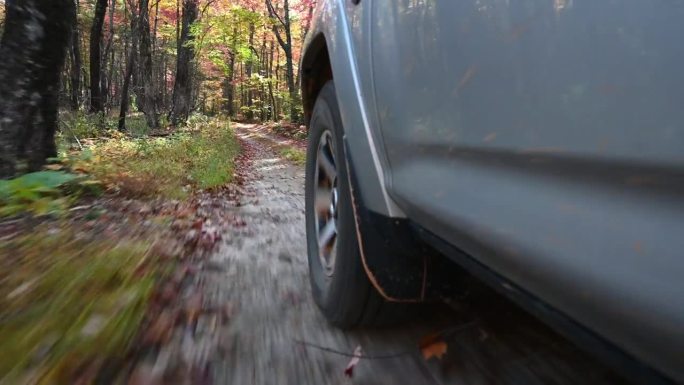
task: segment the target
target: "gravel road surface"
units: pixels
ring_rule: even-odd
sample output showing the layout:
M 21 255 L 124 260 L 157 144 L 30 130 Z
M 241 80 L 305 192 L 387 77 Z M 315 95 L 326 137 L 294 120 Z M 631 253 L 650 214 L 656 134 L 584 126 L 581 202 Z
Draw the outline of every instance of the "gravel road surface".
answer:
M 410 322 L 390 329 L 343 332 L 328 325 L 317 309 L 310 294 L 305 247 L 303 169 L 280 158 L 272 148 L 273 140 L 250 129 L 254 126 L 236 124 L 238 134 L 253 154 L 254 179 L 247 181 L 241 203 L 233 209 L 245 222 L 245 226 L 224 235 L 221 247 L 210 259 L 202 274 L 204 295 L 210 305 L 230 307 L 230 321 L 215 327 L 220 349 L 207 352 L 212 384 L 317 384 L 621 384 L 620 378 L 533 318 L 486 289 L 476 288 L 465 298 L 454 298 L 449 305 L 417 306 Z M 422 337 L 448 329 L 446 340 L 449 349 L 442 359 L 424 360 L 418 345 Z M 350 358 L 343 355 L 353 353 L 358 345 L 367 356 L 382 356 L 377 359 L 361 359 L 350 378 L 343 372 Z

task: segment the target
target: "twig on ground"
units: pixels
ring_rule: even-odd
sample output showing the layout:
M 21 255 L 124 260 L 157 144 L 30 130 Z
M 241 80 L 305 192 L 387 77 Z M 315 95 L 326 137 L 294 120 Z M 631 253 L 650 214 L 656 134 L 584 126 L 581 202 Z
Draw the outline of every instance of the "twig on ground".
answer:
M 390 359 L 410 355 L 415 353 L 415 349 L 393 353 L 381 355 L 371 355 L 363 354 L 359 355 L 352 353 L 341 351 L 331 348 L 311 343 L 306 341 L 300 340 L 295 339 L 295 342 L 305 346 L 313 348 L 330 353 L 346 357 L 354 357 L 366 359 Z
M 417 350 L 413 349 L 391 353 L 378 355 L 370 355 L 366 354 L 358 355 L 328 347 L 323 346 L 303 340 L 295 339 L 295 342 L 305 346 L 346 357 L 357 357 L 365 359 L 389 359 L 411 355 L 417 353 Z M 435 334 L 443 337 L 461 332 L 477 325 L 478 320 L 476 319 L 466 323 L 443 329 Z

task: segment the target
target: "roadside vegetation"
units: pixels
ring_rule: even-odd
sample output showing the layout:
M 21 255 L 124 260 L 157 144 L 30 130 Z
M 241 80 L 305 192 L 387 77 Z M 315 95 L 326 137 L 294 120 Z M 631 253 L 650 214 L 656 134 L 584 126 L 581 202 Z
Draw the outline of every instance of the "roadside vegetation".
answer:
M 220 188 L 233 180 L 239 145 L 227 119 L 193 115 L 185 127 L 148 134 L 144 120 L 135 136 L 112 129 L 113 119 L 64 114 L 57 142 L 59 153 L 43 170 L 0 181 L 0 336 L 0 383 L 71 383 L 79 378 L 89 383 L 104 367 L 128 358 L 155 292 L 184 257 L 202 240 L 190 240 L 190 248 L 185 247 L 189 227 L 201 230 L 202 222 L 190 213 L 192 197 L 197 192 Z
M 236 159 L 246 159 L 228 122 L 232 119 L 256 122 L 302 120 L 301 98 L 296 85 L 302 38 L 306 35 L 315 5 L 313 0 L 272 1 L 140 0 L 46 1 L 30 2 L 30 13 L 25 1 L 0 1 L 0 243 L 0 384 L 92 384 L 104 365 L 123 357 L 148 326 L 158 332 L 145 340 L 156 345 L 172 326 L 168 316 L 160 327 L 149 314 L 163 282 L 182 258 L 183 264 L 217 244 L 225 225 L 243 225 L 241 218 L 224 218 L 209 209 L 239 198 L 235 188 L 223 186 L 246 179 L 236 168 Z M 302 156 L 294 150 L 282 155 L 297 162 Z
M 24 236 L 0 243 L 0 279 L 3 283 L 0 287 L 0 334 L 2 338 L 0 353 L 0 369 L 5 383 L 37 383 L 54 384 L 67 383 L 91 366 L 101 364 L 106 360 L 123 359 L 144 316 L 147 303 L 157 278 L 155 269 L 143 270 L 139 268 L 147 260 L 156 258 L 151 244 L 139 241 L 109 240 L 87 233 L 46 225 Z
M 209 189 L 223 185 L 231 181 L 234 167 L 233 161 L 239 150 L 235 136 L 226 120 L 216 118 L 194 117 L 189 126 L 174 132 L 168 132 L 159 137 L 133 137 L 109 130 L 109 137 L 104 140 L 95 141 L 82 151 L 67 152 L 63 155 L 66 161 L 73 169 L 85 172 L 100 181 L 109 188 L 128 196 L 139 197 L 185 198 L 192 191 L 198 189 Z
M 280 155 L 284 158 L 296 164 L 300 165 L 304 165 L 306 161 L 306 152 L 303 150 L 293 146 L 284 146 L 280 151 Z

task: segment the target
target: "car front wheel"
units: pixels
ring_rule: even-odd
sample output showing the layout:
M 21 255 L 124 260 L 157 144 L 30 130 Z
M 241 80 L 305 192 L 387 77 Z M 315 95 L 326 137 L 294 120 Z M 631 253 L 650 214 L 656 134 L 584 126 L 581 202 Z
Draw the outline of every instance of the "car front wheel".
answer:
M 389 313 L 394 313 L 397 305 L 386 302 L 371 284 L 364 269 L 358 243 L 343 137 L 344 133 L 341 121 L 333 82 L 329 81 L 320 92 L 313 111 L 309 129 L 306 168 L 306 185 L 305 189 L 307 242 L 310 277 L 314 300 L 328 320 L 337 327 L 348 328 L 388 322 Z

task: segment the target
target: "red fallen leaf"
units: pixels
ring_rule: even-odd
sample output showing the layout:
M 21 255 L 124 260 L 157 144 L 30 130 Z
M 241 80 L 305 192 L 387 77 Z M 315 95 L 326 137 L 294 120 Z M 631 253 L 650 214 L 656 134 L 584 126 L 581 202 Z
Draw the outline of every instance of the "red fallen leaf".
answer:
M 441 338 L 441 336 L 438 332 L 424 337 L 421 341 L 419 345 L 422 353 L 425 360 L 429 360 L 430 358 L 435 357 L 440 360 L 444 354 L 446 354 L 448 346 Z
M 356 365 L 359 363 L 362 356 L 362 351 L 361 346 L 357 346 L 355 350 L 354 351 L 353 356 L 346 367 L 344 371 L 344 373 L 346 376 L 351 378 L 353 375 L 353 371 Z

